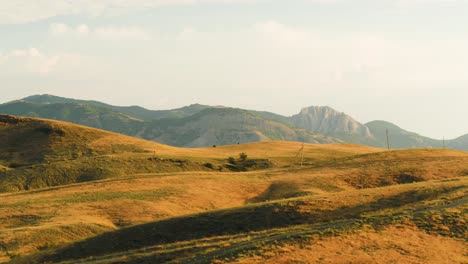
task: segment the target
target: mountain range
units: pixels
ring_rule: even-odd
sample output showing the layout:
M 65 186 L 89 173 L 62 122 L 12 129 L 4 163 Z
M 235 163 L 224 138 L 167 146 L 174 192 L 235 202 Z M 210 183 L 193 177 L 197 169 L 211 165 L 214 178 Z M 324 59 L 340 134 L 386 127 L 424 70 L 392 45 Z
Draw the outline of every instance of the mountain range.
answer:
M 297 141 L 311 143 L 355 143 L 378 147 L 387 147 L 387 138 L 386 133 L 388 129 L 390 148 L 440 148 L 444 147 L 463 150 L 468 150 L 468 134 L 452 140 L 445 141 L 428 138 L 412 132 L 407 131 L 391 123 L 384 121 L 374 121 L 364 124 L 357 121 L 348 115 L 327 106 L 314 106 L 303 108 L 298 114 L 291 116 L 284 116 L 269 112 L 248 110 L 219 106 L 213 106 L 194 104 L 173 110 L 150 110 L 137 106 L 115 106 L 92 100 L 80 100 L 49 95 L 34 95 L 22 99 L 0 104 L 0 113 L 21 116 L 44 118 L 65 121 L 137 137 L 175 146 L 186 147 L 201 147 L 276 140 Z

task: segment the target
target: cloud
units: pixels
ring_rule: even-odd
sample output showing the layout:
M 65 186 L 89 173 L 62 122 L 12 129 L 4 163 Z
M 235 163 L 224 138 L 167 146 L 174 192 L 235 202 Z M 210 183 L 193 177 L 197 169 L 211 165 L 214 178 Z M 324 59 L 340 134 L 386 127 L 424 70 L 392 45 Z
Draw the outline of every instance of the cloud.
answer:
M 58 23 L 53 23 L 55 24 L 51 24 L 49 28 L 50 32 L 51 32 L 55 34 L 63 34 L 67 33 L 70 29 L 69 28 L 66 24 Z
M 28 49 L 15 49 L 0 55 L 0 69 L 7 72 L 14 72 L 15 70 L 19 70 L 25 72 L 36 74 L 46 74 L 50 72 L 53 68 L 57 61 L 57 57 L 47 57 L 42 54 L 38 49 L 34 48 L 30 48 Z
M 100 27 L 96 28 L 93 32 L 96 36 L 107 38 L 128 39 L 147 39 L 151 38 L 151 34 L 146 30 L 141 28 L 135 27 L 115 27 L 109 26 L 111 27 Z
M 292 44 L 296 43 L 300 43 L 309 40 L 311 36 L 310 32 L 307 30 L 295 27 L 287 26 L 283 24 L 276 21 L 270 20 L 271 21 L 260 22 L 255 25 L 255 29 L 261 33 L 271 38 L 275 41 Z
M 462 73 L 468 63 L 468 51 L 462 47 L 468 45 L 468 38 L 464 36 L 451 37 L 450 39 L 412 38 L 402 38 L 396 35 L 372 32 L 356 32 L 348 31 L 337 34 L 329 31 L 320 30 L 320 28 L 291 26 L 277 21 L 272 20 L 258 23 L 254 26 L 254 30 L 264 39 L 260 53 L 265 58 L 272 60 L 268 65 L 288 65 L 280 70 L 291 76 L 301 73 L 304 75 L 296 79 L 312 79 L 316 83 L 321 83 L 325 86 L 336 85 L 346 86 L 350 84 L 366 87 L 371 90 L 378 86 L 389 88 L 384 92 L 389 94 L 406 93 L 408 85 L 419 87 L 411 90 L 416 93 L 422 92 L 429 85 L 447 85 L 468 81 L 467 75 Z M 382 87 L 380 91 L 386 90 Z
M 3 0 L 0 6 L 0 24 L 18 24 L 27 23 L 59 16 L 82 15 L 94 17 L 101 16 L 112 16 L 130 13 L 132 12 L 166 6 L 188 5 L 209 4 L 246 4 L 258 2 L 269 2 L 275 0 L 82 0 L 68 1 L 46 0 Z M 399 7 L 403 7 L 411 5 L 440 4 L 467 4 L 468 0 L 380 0 L 375 3 Z M 361 0 L 300 0 L 314 4 L 333 4 L 352 3 L 356 5 L 368 4 L 375 1 Z
M 87 25 L 83 24 L 79 25 L 76 29 L 77 33 L 80 35 L 88 35 L 90 31 Z
M 0 24 L 16 24 L 27 23 L 58 16 L 79 15 L 83 15 L 95 17 L 98 16 L 110 16 L 134 12 L 136 11 L 174 5 L 193 5 L 198 4 L 221 3 L 231 4 L 238 3 L 248 3 L 261 1 L 265 0 L 84 0 L 68 1 L 46 0 L 13 0 L 9 1 L 2 1 L 0 8 Z
M 136 27 L 118 26 L 112 26 L 98 27 L 92 28 L 85 24 L 81 24 L 76 26 L 72 26 L 62 23 L 54 23 L 49 26 L 49 32 L 54 35 L 59 36 L 75 36 L 84 37 L 88 36 L 101 38 L 120 39 L 132 39 L 145 40 L 151 38 L 151 33 L 147 30 L 143 28 Z
M 79 68 L 88 67 L 94 63 L 90 63 L 90 59 L 82 55 L 78 54 L 61 52 L 48 54 L 41 52 L 35 48 L 29 48 L 27 49 L 16 49 L 6 52 L 0 54 L 0 71 L 2 75 L 16 75 L 20 73 L 22 75 L 33 75 L 46 76 L 55 73 L 60 73 L 76 71 Z

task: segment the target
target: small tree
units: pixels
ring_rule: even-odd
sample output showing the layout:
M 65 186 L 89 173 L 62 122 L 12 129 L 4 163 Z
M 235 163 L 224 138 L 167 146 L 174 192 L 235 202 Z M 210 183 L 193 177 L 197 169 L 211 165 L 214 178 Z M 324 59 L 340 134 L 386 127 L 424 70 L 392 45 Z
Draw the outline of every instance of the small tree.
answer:
M 206 163 L 202 165 L 210 169 L 214 169 L 214 167 L 212 163 Z
M 240 153 L 239 155 L 239 159 L 241 162 L 245 162 L 247 159 L 248 155 L 247 154 L 243 152 L 244 153 Z
M 229 164 L 235 165 L 236 163 L 236 161 L 234 157 L 229 157 L 227 160 Z

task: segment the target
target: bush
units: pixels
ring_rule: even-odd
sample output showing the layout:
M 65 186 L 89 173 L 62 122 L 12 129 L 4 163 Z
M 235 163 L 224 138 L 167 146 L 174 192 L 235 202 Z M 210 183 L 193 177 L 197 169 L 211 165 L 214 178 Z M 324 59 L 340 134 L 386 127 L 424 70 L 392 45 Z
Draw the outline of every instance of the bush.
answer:
M 248 155 L 247 154 L 243 152 L 244 153 L 240 153 L 239 155 L 239 159 L 241 162 L 245 162 L 247 159 Z
M 203 165 L 203 166 L 210 169 L 214 169 L 214 167 L 212 163 L 206 163 L 204 164 Z
M 227 160 L 229 164 L 235 165 L 237 163 L 235 158 L 233 157 L 229 157 Z

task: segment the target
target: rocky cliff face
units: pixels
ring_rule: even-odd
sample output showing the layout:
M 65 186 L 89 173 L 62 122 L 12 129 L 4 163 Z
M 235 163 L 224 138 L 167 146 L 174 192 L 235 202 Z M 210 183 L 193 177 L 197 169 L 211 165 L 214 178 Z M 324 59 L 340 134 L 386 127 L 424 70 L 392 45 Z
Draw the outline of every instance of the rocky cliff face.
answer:
M 293 126 L 304 129 L 311 132 L 325 135 L 336 136 L 340 136 L 359 137 L 365 139 L 372 138 L 372 134 L 368 127 L 358 122 L 346 114 L 339 112 L 329 107 L 313 106 L 311 107 L 303 108 L 300 113 L 291 117 L 290 121 Z

